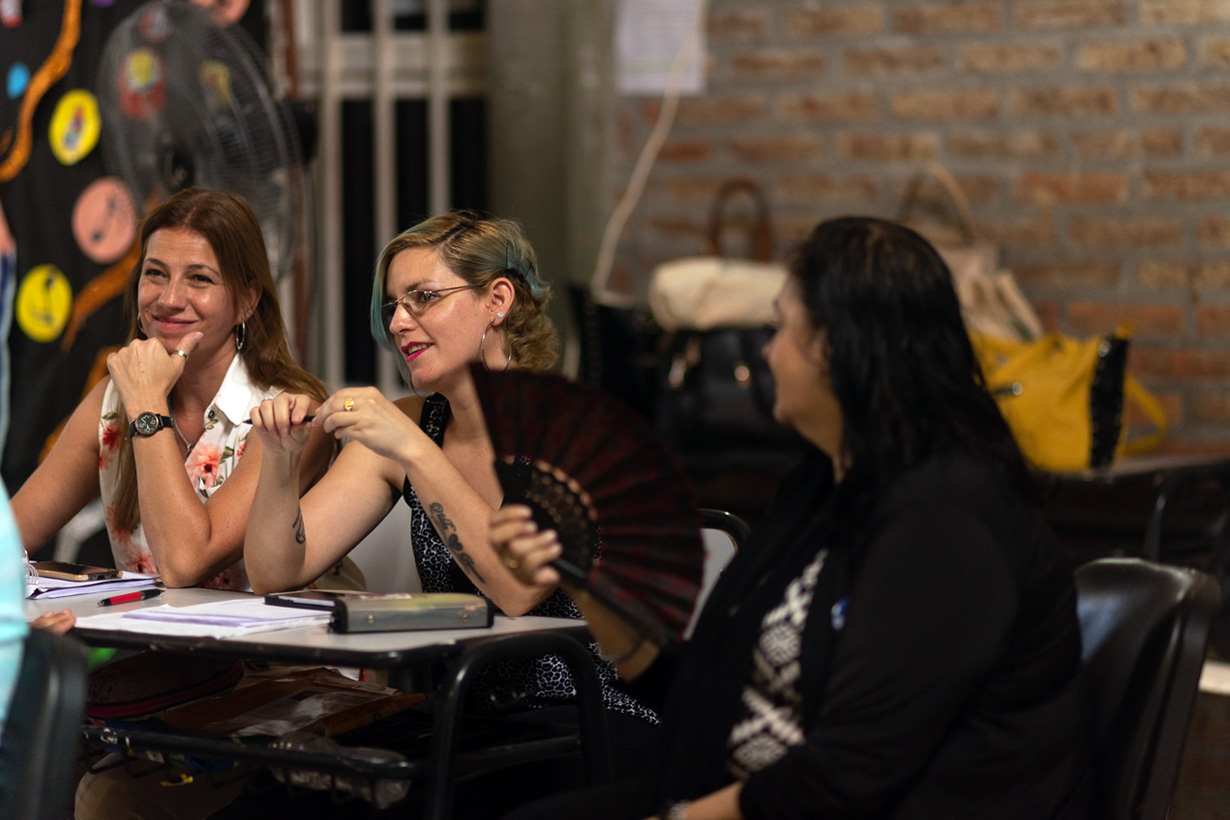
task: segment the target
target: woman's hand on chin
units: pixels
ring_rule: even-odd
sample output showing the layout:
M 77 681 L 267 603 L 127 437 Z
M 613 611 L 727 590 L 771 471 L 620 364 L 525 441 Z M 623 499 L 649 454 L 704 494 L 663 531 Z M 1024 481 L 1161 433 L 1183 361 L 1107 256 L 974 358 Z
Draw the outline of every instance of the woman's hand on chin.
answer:
M 119 392 L 128 413 L 133 417 L 142 412 L 162 409 L 171 390 L 182 375 L 187 362 L 203 336 L 200 332 L 194 332 L 181 339 L 176 352 L 168 353 L 162 342 L 151 339 L 137 339 L 107 357 L 108 371 Z

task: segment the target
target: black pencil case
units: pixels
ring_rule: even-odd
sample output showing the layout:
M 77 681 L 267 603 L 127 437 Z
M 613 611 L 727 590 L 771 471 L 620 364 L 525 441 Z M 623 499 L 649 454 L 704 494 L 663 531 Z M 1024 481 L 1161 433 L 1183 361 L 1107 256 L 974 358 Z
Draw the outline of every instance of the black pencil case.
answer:
M 334 604 L 331 626 L 334 631 L 344 633 L 477 628 L 490 627 L 493 621 L 493 609 L 488 600 L 480 596 L 462 593 L 420 593 L 416 594 L 403 594 L 348 596 L 340 597 Z

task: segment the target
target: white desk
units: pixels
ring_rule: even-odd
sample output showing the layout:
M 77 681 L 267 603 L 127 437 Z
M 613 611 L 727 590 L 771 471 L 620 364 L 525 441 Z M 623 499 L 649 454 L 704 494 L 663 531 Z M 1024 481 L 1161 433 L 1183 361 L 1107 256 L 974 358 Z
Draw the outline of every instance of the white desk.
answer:
M 451 814 L 451 779 L 460 741 L 458 726 L 465 695 L 483 664 L 510 658 L 556 653 L 568 660 L 578 687 L 581 735 L 588 740 L 580 746 L 593 783 L 605 782 L 610 773 L 600 681 L 582 642 L 589 636 L 584 621 L 530 616 L 515 618 L 497 615 L 492 626 L 484 628 L 349 634 L 333 633 L 323 624 L 222 639 L 157 635 L 115 630 L 74 629 L 73 633 L 89 645 L 142 650 L 182 651 L 301 664 L 323 664 L 404 670 L 428 666 L 435 661 L 456 661 L 456 672 L 444 683 L 435 714 L 431 750 L 421 771 L 427 781 L 426 818 L 445 820 Z M 69 608 L 79 617 L 162 606 L 183 606 L 244 596 L 248 593 L 191 588 L 166 590 L 157 598 L 103 610 L 96 603 L 112 593 L 97 593 L 46 600 L 27 600 L 26 617 Z

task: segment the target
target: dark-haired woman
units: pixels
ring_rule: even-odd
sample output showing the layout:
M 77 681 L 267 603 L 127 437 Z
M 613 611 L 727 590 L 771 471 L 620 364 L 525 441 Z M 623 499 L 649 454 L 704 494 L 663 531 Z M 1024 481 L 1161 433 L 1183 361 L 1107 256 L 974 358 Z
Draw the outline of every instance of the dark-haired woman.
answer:
M 1032 506 L 1028 470 L 983 381 L 964 329 L 948 269 L 928 242 L 906 228 L 872 218 L 844 218 L 821 223 L 801 246 L 776 305 L 780 325 L 765 352 L 776 381 L 775 416 L 815 446 L 810 458 L 785 481 L 748 547 L 738 554 L 709 598 L 691 641 L 675 656 L 666 656 L 585 592 L 573 591 L 597 639 L 646 702 L 664 703 L 664 744 L 643 778 L 611 792 L 564 795 L 513 814 L 522 818 L 566 817 L 689 820 L 725 818 L 1066 819 L 1088 817 L 1091 797 L 1090 707 L 1082 675 L 1073 582 L 1050 532 Z M 493 540 L 528 583 L 553 583 L 559 577 L 547 563 L 560 553 L 553 532 L 536 533 L 523 508 L 510 507 L 493 518 Z
M 129 343 L 106 359 L 108 372 L 71 415 L 48 457 L 15 494 L 11 503 L 26 548 L 37 549 L 90 501 L 101 496 L 114 559 L 119 569 L 160 575 L 169 587 L 201 585 L 242 590 L 249 588 L 242 560 L 243 535 L 257 481 L 261 446 L 244 423 L 251 405 L 290 388 L 323 400 L 324 386 L 295 362 L 290 354 L 259 220 L 243 198 L 229 192 L 186 189 L 157 206 L 142 223 L 140 259 L 125 289 L 130 318 Z M 300 491 L 325 470 L 333 444 L 322 432 L 306 448 Z M 351 587 L 357 579 L 336 584 Z

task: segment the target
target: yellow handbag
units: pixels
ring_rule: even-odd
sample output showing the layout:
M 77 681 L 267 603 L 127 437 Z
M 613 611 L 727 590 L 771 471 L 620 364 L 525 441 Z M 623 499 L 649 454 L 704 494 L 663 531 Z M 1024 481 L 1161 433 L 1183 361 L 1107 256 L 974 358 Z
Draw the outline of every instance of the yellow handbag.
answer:
M 970 334 L 988 385 L 1026 457 L 1038 468 L 1051 471 L 1075 471 L 1108 466 L 1118 456 L 1143 453 L 1160 446 L 1167 432 L 1167 421 L 1160 403 L 1135 379 L 1126 373 L 1128 338 L 1122 333 L 1085 339 L 1051 333 L 1033 341 L 1017 341 L 979 334 Z M 1150 433 L 1129 440 L 1125 418 L 1125 401 L 1139 409 L 1154 427 Z

